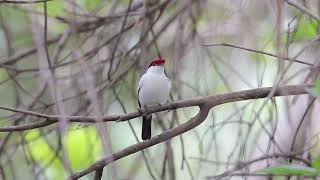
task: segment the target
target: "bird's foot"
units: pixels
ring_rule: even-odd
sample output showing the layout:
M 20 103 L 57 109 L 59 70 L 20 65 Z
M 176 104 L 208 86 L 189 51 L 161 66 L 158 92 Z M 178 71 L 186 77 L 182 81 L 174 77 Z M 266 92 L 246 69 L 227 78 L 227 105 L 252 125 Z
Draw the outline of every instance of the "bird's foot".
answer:
M 141 115 L 143 113 L 143 109 L 141 108 L 137 108 L 137 110 Z
M 137 111 L 142 115 L 147 115 L 148 110 L 147 106 L 142 107 L 144 108 L 137 108 Z
M 172 103 L 173 102 L 167 101 L 166 105 L 168 105 Z M 168 109 L 167 112 L 169 112 L 173 109 Z

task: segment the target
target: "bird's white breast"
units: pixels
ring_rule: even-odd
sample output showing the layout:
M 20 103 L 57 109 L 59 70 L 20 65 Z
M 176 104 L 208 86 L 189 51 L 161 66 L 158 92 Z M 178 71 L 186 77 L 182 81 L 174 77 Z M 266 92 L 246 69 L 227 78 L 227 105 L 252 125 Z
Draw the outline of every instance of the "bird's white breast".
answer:
M 166 103 L 167 99 L 168 99 L 171 87 L 171 83 L 169 79 L 167 78 L 165 74 L 145 73 L 147 74 L 144 74 L 140 81 L 139 94 L 139 98 L 138 96 L 141 105 L 144 106 L 148 106 L 153 105 L 162 104 Z

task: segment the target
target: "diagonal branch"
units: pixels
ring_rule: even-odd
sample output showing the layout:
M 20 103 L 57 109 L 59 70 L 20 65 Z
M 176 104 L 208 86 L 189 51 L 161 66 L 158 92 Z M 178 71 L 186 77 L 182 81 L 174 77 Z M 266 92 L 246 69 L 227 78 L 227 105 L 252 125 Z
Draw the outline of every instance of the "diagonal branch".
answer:
M 135 144 L 130 146 L 107 157 L 97 161 L 90 166 L 86 169 L 75 173 L 70 176 L 69 179 L 77 179 L 90 173 L 94 171 L 99 170 L 111 163 L 122 158 L 147 148 L 154 145 L 164 142 L 174 137 L 182 134 L 196 127 L 202 123 L 206 118 L 210 109 L 215 106 L 226 103 L 231 102 L 253 99 L 266 98 L 272 89 L 271 87 L 267 88 L 261 88 L 249 90 L 235 92 L 218 95 L 210 96 L 189 100 L 184 101 L 180 101 L 161 107 L 156 108 L 151 110 L 150 112 L 154 112 L 171 109 L 175 109 L 183 107 L 198 106 L 200 107 L 199 113 L 188 121 L 177 127 L 166 131 L 150 139 L 150 140 Z M 283 96 L 305 94 L 307 93 L 306 89 L 307 85 L 303 85 L 299 86 L 282 86 L 278 87 L 275 91 L 274 96 Z
M 202 44 L 205 46 L 223 46 L 228 47 L 235 48 L 248 51 L 251 52 L 253 52 L 269 56 L 276 58 L 278 58 L 280 60 L 284 60 L 298 63 L 311 66 L 314 66 L 314 64 L 298 60 L 294 58 L 284 57 L 278 56 L 278 55 L 267 52 L 254 49 L 244 47 L 236 45 L 225 43 L 221 43 L 217 44 Z M 318 64 L 317 67 L 319 67 Z
M 320 17 L 310 11 L 310 10 L 294 1 L 290 0 L 285 0 L 287 3 L 288 4 L 296 8 L 302 12 L 306 14 L 310 17 L 314 19 L 319 22 L 320 22 Z
M 98 169 L 100 169 L 113 162 L 124 157 L 139 151 L 141 150 L 168 140 L 174 137 L 192 129 L 202 123 L 206 118 L 210 109 L 209 103 L 204 105 L 200 106 L 200 110 L 198 114 L 193 118 L 185 123 L 173 129 L 171 129 L 160 134 L 147 141 L 143 141 L 143 142 L 132 145 L 107 157 L 97 161 L 88 168 L 82 171 L 75 173 L 71 176 L 70 175 L 69 179 L 77 179 Z

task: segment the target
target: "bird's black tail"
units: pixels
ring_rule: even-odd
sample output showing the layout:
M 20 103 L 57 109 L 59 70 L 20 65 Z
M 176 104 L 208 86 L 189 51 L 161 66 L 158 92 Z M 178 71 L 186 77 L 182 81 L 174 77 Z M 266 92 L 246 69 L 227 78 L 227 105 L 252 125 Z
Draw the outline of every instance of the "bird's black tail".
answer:
M 142 129 L 142 136 L 141 136 L 143 140 L 146 140 L 151 138 L 151 127 L 152 119 L 152 115 L 146 115 L 148 116 L 143 116 Z

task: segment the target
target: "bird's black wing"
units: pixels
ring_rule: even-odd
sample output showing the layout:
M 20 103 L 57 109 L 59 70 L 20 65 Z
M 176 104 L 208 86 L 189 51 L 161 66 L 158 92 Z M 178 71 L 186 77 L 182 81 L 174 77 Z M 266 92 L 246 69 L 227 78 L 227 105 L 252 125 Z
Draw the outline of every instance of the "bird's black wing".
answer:
M 139 94 L 141 87 L 139 87 L 138 92 L 138 99 L 137 97 L 139 108 L 141 108 L 141 104 L 139 100 Z

